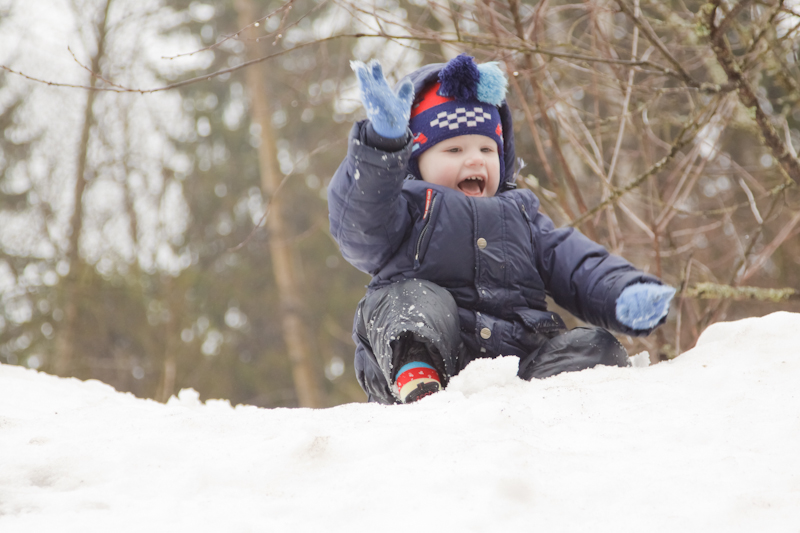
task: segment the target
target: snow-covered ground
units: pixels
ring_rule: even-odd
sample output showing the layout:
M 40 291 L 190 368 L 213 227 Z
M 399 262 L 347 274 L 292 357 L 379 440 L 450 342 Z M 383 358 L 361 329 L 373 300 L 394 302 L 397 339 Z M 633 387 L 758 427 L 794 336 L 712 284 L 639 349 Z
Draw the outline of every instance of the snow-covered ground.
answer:
M 0 532 L 301 532 L 516 531 L 669 532 L 800 532 L 800 314 L 776 313 L 769 316 L 716 325 L 706 330 L 697 347 L 673 361 L 644 368 L 600 368 L 527 383 L 515 378 L 515 357 L 474 363 L 453 381 L 447 390 L 410 406 L 346 405 L 324 410 L 262 409 L 219 401 L 199 402 L 195 391 L 185 391 L 165 405 L 119 393 L 102 383 L 57 378 L 16 366 L 0 365 Z

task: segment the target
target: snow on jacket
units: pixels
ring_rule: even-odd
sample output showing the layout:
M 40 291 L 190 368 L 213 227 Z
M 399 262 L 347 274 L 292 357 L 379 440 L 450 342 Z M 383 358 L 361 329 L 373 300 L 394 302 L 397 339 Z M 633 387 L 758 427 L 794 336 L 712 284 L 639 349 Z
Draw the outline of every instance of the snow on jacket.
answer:
M 368 121 L 357 122 L 350 133 L 348 153 L 332 179 L 328 191 L 331 232 L 347 261 L 373 277 L 367 290 L 374 290 L 398 280 L 414 278 L 429 280 L 449 290 L 458 305 L 463 341 L 474 357 L 494 357 L 498 355 L 518 355 L 526 349 L 520 325 L 527 331 L 545 333 L 566 328 L 560 316 L 547 310 L 545 298 L 549 294 L 556 303 L 587 323 L 630 335 L 647 335 L 650 331 L 632 330 L 617 321 L 615 311 L 617 297 L 626 286 L 639 282 L 661 283 L 656 277 L 645 274 L 571 227 L 556 229 L 550 219 L 539 211 L 539 200 L 531 191 L 514 188 L 515 151 L 510 111 L 506 103 L 499 108 L 503 129 L 505 174 L 494 198 L 473 198 L 455 190 L 422 181 L 415 164 L 409 165 L 412 141 L 409 134 L 398 150 L 385 150 L 394 142 L 374 134 Z M 424 67 L 410 75 L 418 94 L 437 78 L 441 63 Z

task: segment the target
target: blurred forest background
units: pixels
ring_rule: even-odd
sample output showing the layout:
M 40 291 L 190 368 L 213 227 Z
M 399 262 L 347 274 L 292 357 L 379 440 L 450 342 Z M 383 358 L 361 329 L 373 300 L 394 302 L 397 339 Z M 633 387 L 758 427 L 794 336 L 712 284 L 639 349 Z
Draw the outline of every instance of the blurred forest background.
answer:
M 392 82 L 424 63 L 444 61 L 466 51 L 481 61 L 498 60 L 508 72 L 520 167 L 518 186 L 533 189 L 557 225 L 571 225 L 681 290 L 666 325 L 648 339 L 620 338 L 632 354 L 647 349 L 653 362 L 679 356 L 710 323 L 785 310 L 800 312 L 795 288 L 800 287 L 800 161 L 800 1 L 591 0 L 207 0 L 0 0 L 0 361 L 82 379 L 95 378 L 136 395 L 164 401 L 181 388 L 194 387 L 203 396 L 262 406 L 327 406 L 365 400 L 352 371 L 351 316 L 369 278 L 344 262 L 328 232 L 326 186 L 344 154 L 350 124 L 363 116 L 349 60 L 378 58 Z

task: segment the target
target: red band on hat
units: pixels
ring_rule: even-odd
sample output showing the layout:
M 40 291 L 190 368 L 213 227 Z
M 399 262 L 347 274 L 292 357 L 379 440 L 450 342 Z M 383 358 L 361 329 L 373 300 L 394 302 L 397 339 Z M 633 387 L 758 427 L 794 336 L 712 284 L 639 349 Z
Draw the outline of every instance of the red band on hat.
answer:
M 419 101 L 412 107 L 411 114 L 412 118 L 425 111 L 431 108 L 446 102 L 452 101 L 453 98 L 441 96 L 437 93 L 441 84 L 438 82 L 423 93 Z

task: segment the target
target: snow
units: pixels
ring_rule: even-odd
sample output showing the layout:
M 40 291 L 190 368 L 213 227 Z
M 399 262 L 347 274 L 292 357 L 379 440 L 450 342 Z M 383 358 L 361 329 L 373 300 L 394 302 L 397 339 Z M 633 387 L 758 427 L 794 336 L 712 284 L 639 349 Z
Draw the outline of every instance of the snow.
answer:
M 232 407 L 225 401 L 199 402 L 197 393 L 186 389 L 165 405 L 118 392 L 100 382 L 58 378 L 17 366 L 0 365 L 0 528 L 1 532 L 282 531 L 367 532 L 429 531 L 649 531 L 797 532 L 800 525 L 800 314 L 780 313 L 710 326 L 694 349 L 667 363 L 627 368 L 603 367 L 527 383 L 515 377 L 517 358 L 473 362 L 446 390 L 407 407 L 351 404 L 323 410 Z

